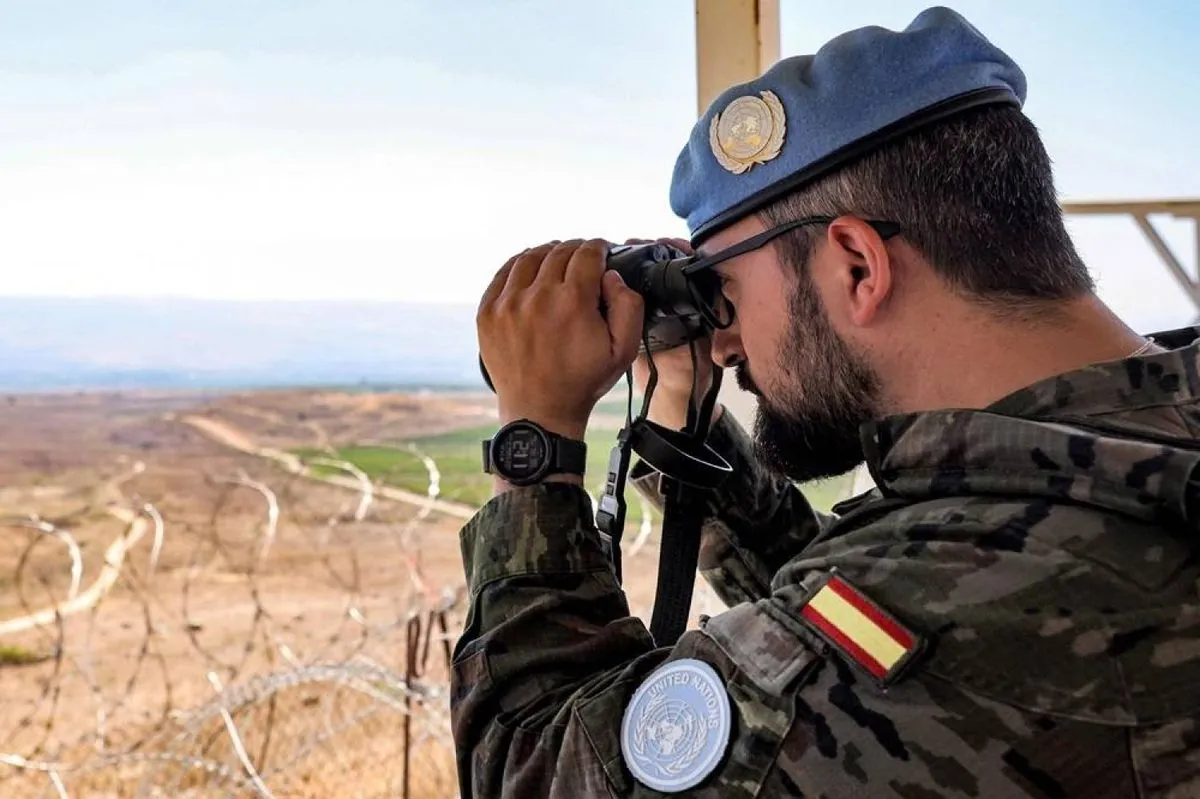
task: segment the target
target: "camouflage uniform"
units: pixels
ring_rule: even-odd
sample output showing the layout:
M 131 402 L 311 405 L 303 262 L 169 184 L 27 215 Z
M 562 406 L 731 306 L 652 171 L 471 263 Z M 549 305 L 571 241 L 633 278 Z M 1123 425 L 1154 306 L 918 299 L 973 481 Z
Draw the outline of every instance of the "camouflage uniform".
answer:
M 735 478 L 708 497 L 701 570 L 731 608 L 687 632 L 673 648 L 655 648 L 641 619 L 631 617 L 582 490 L 559 483 L 515 490 L 494 498 L 463 528 L 461 542 L 471 596 L 470 616 L 454 656 L 452 710 L 463 796 L 629 797 L 659 795 L 634 780 L 621 753 L 620 724 L 633 692 L 657 666 L 675 658 L 699 658 L 719 672 L 734 713 L 727 755 L 691 796 L 1172 797 L 1200 796 L 1200 567 L 1195 540 L 1199 507 L 1192 478 L 1200 459 L 1200 344 L 1191 330 L 1158 336 L 1171 351 L 1084 368 L 1023 389 L 984 409 L 914 413 L 870 424 L 862 431 L 877 488 L 820 516 L 791 484 L 768 476 L 754 461 L 746 435 L 727 413 L 713 429 L 710 442 L 737 466 Z M 884 690 L 800 614 L 818 580 L 833 569 L 928 642 L 922 653 Z M 642 471 L 639 487 L 651 491 L 656 479 Z

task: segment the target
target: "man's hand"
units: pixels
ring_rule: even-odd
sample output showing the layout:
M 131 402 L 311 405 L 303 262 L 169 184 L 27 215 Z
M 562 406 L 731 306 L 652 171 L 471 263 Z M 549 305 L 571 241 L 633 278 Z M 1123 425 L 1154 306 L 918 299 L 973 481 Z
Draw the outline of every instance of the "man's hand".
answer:
M 665 351 L 655 352 L 652 357 L 657 373 L 657 380 L 648 415 L 649 420 L 669 429 L 682 430 L 686 425 L 689 399 L 693 398 L 698 409 L 712 383 L 713 367 L 710 338 L 705 337 L 694 341 L 699 380 L 695 377 L 689 345 L 684 345 Z M 644 394 L 649 376 L 648 355 L 639 353 L 633 365 L 633 377 L 637 389 Z M 654 242 L 644 239 L 629 239 L 625 244 L 665 243 L 676 247 L 690 255 L 693 251 L 688 241 L 676 238 L 663 238 Z M 718 403 L 714 408 L 712 422 L 719 418 L 723 408 Z
M 599 240 L 546 243 L 513 257 L 500 269 L 485 292 L 476 315 L 481 355 L 498 397 L 501 424 L 525 417 L 559 434 L 582 441 L 592 409 L 630 365 L 636 355 L 643 322 L 642 296 L 625 286 L 616 272 L 606 270 L 608 242 Z
M 711 358 L 711 343 L 708 337 L 695 340 L 692 344 L 696 351 L 696 363 L 698 372 L 693 370 L 691 353 L 687 344 L 650 355 L 639 354 L 633 366 L 633 378 L 638 390 L 644 394 L 649 377 L 648 358 L 652 358 L 657 372 L 657 379 L 648 414 L 649 420 L 671 430 L 681 430 L 686 426 L 689 400 L 693 400 L 698 410 L 712 384 L 714 363 Z M 718 402 L 714 407 L 711 421 L 715 422 L 720 416 L 723 408 Z

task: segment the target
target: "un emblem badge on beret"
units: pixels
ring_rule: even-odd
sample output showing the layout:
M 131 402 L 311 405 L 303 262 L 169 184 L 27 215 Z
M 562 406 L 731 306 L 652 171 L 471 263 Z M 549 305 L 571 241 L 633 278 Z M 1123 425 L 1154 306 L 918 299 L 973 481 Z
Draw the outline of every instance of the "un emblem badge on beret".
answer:
M 710 125 L 710 147 L 720 165 L 734 174 L 741 174 L 757 163 L 764 163 L 774 158 L 780 153 L 786 130 L 786 123 L 783 105 L 773 92 L 765 90 L 758 96 L 748 95 L 736 98 L 721 113 L 714 115 Z
M 695 659 L 683 659 L 668 662 L 655 671 L 639 686 L 625 712 L 621 729 L 621 744 L 624 760 L 635 778 L 649 788 L 663 792 L 677 792 L 693 788 L 712 773 L 725 753 L 731 730 L 731 711 L 730 702 L 721 679 L 711 665 Z

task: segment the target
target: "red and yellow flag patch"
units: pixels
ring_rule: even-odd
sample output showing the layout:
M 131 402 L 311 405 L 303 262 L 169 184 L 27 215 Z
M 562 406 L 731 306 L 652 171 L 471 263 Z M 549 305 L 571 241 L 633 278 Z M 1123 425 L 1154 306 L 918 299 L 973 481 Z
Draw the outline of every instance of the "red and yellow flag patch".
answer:
M 923 639 L 902 625 L 890 614 L 837 574 L 833 574 L 812 594 L 800 613 L 821 636 L 884 685 L 893 682 L 903 668 L 923 646 Z

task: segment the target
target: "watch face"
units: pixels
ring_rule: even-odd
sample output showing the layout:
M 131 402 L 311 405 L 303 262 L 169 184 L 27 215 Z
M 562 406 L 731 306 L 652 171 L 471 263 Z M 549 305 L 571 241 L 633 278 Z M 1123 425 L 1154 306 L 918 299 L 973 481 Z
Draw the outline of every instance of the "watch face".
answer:
M 530 427 L 520 426 L 507 430 L 497 443 L 495 461 L 505 476 L 511 479 L 522 480 L 534 477 L 543 469 L 548 459 L 547 442 L 540 432 Z

